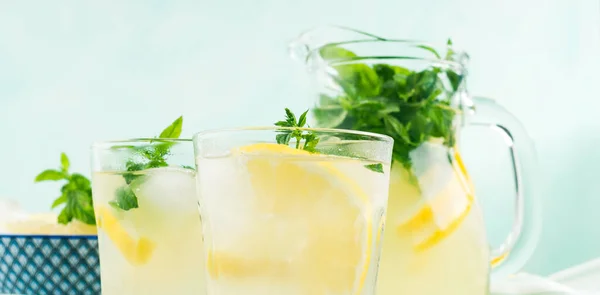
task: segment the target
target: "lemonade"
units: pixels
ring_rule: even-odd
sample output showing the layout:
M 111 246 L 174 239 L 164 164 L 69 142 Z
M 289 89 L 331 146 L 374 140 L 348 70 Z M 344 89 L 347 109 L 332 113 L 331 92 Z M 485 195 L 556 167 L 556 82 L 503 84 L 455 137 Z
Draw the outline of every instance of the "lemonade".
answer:
M 449 157 L 447 148 L 434 142 L 423 144 L 413 155 L 415 176 L 411 177 L 405 168 L 396 163 L 392 166 L 388 210 L 383 249 L 378 284 L 378 294 L 385 295 L 406 294 L 431 295 L 446 294 L 475 295 L 488 294 L 488 275 L 490 267 L 488 245 L 481 213 L 474 201 L 473 189 L 458 153 Z
M 93 177 L 93 190 L 100 248 L 102 295 L 150 294 L 204 294 L 203 271 L 204 260 L 203 256 L 201 224 L 198 212 L 195 183 L 195 170 L 177 167 L 163 167 L 134 172 L 137 178 L 128 185 L 137 197 L 138 208 L 124 211 L 109 205 L 115 196 L 115 192 L 127 185 L 123 172 L 94 172 Z
M 393 146 L 388 209 L 378 284 L 378 294 L 385 295 L 409 294 L 414 295 L 476 295 L 487 294 L 491 265 L 496 276 L 501 277 L 518 272 L 532 253 L 539 233 L 540 217 L 535 194 L 536 164 L 534 147 L 524 128 L 510 113 L 491 99 L 471 97 L 467 90 L 469 54 L 456 48 L 449 38 L 442 46 L 398 38 L 387 38 L 353 28 L 334 26 L 324 26 L 305 31 L 290 43 L 289 50 L 291 56 L 304 65 L 312 79 L 314 105 L 311 109 L 312 125 L 317 127 L 345 129 L 384 134 L 394 139 Z M 516 212 L 513 229 L 505 242 L 493 251 L 496 257 L 491 257 L 481 213 L 475 201 L 474 191 L 457 149 L 462 129 L 470 126 L 484 126 L 505 135 L 507 145 L 510 150 L 515 182 Z
M 316 127 L 341 128 L 386 134 L 394 139 L 393 158 L 390 179 L 388 210 L 378 282 L 378 295 L 410 294 L 415 295 L 479 295 L 487 293 L 490 268 L 489 248 L 481 214 L 475 202 L 473 190 L 455 147 L 459 136 L 458 132 L 464 113 L 462 95 L 465 70 L 459 61 L 464 56 L 452 48 L 451 41 L 442 51 L 424 44 L 377 38 L 363 34 L 362 39 L 328 43 L 309 50 L 303 60 L 317 80 L 318 99 L 313 112 Z
M 256 295 L 275 294 L 298 295 L 375 295 L 375 286 L 388 191 L 389 163 L 320 153 L 312 153 L 285 145 L 269 143 L 243 145 L 219 152 L 211 152 L 210 147 L 215 146 L 219 139 L 196 144 L 201 147 L 197 159 L 199 196 L 206 245 L 208 294 L 223 295 Z M 381 166 L 381 173 L 368 169 L 371 165 Z M 371 150 L 376 152 L 375 143 Z

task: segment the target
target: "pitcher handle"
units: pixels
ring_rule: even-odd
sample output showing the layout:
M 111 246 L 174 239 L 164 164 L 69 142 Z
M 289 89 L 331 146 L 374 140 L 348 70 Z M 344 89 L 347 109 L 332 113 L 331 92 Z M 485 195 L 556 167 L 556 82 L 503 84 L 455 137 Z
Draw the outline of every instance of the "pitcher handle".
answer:
M 491 99 L 480 97 L 472 97 L 474 104 L 467 109 L 472 113 L 467 118 L 467 126 L 485 126 L 499 131 L 504 135 L 510 151 L 515 182 L 516 212 L 511 232 L 500 246 L 492 251 L 492 277 L 505 277 L 520 271 L 532 254 L 537 244 L 541 229 L 541 207 L 536 193 L 537 163 L 536 152 L 533 142 L 522 125 L 511 113 Z

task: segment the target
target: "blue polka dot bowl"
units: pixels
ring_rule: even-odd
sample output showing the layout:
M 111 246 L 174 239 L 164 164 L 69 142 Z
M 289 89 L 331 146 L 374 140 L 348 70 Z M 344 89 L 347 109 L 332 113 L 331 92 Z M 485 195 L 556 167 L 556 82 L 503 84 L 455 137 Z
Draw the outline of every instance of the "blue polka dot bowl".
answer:
M 6 234 L 0 233 L 0 294 L 39 295 L 92 295 L 101 294 L 100 268 L 97 235 L 88 233 L 95 232 L 95 228 L 90 227 L 87 234 L 68 234 L 64 233 L 56 234 L 26 234 L 16 233 Z M 48 232 L 53 230 L 38 228 L 40 232 Z M 20 229 L 15 232 L 22 232 Z

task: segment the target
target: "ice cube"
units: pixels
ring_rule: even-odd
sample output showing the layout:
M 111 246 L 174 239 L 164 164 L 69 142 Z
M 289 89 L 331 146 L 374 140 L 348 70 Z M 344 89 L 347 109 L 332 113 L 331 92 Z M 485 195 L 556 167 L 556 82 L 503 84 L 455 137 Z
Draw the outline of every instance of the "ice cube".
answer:
M 189 169 L 174 167 L 166 167 L 148 170 L 144 177 L 140 178 L 132 183 L 132 188 L 138 199 L 139 208 L 156 208 L 167 211 L 187 212 L 192 211 L 197 212 L 197 203 L 195 185 L 195 172 Z
M 416 149 L 410 152 L 410 154 L 413 165 L 413 171 L 417 177 L 422 196 L 425 200 L 430 200 L 437 196 L 450 182 L 455 180 L 455 172 L 448 156 L 448 148 L 439 143 L 426 142 Z
M 248 236 L 248 231 L 252 226 L 252 220 L 257 219 L 253 210 L 256 206 L 248 176 L 241 159 L 232 156 L 217 158 L 199 158 L 197 163 L 201 168 L 198 173 L 198 196 L 202 209 L 203 219 L 206 231 L 204 237 L 217 241 L 221 250 L 225 249 L 230 250 L 243 247 L 239 237 Z

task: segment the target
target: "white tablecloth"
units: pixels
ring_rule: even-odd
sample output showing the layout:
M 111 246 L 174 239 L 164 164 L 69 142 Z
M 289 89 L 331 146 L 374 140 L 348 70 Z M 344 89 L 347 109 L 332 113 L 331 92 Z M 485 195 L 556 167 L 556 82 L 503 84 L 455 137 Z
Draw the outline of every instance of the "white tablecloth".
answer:
M 529 274 L 519 274 L 504 280 L 492 282 L 492 294 L 497 295 L 548 295 L 565 294 L 588 295 L 600 295 L 600 258 L 599 258 L 562 271 L 545 278 Z

